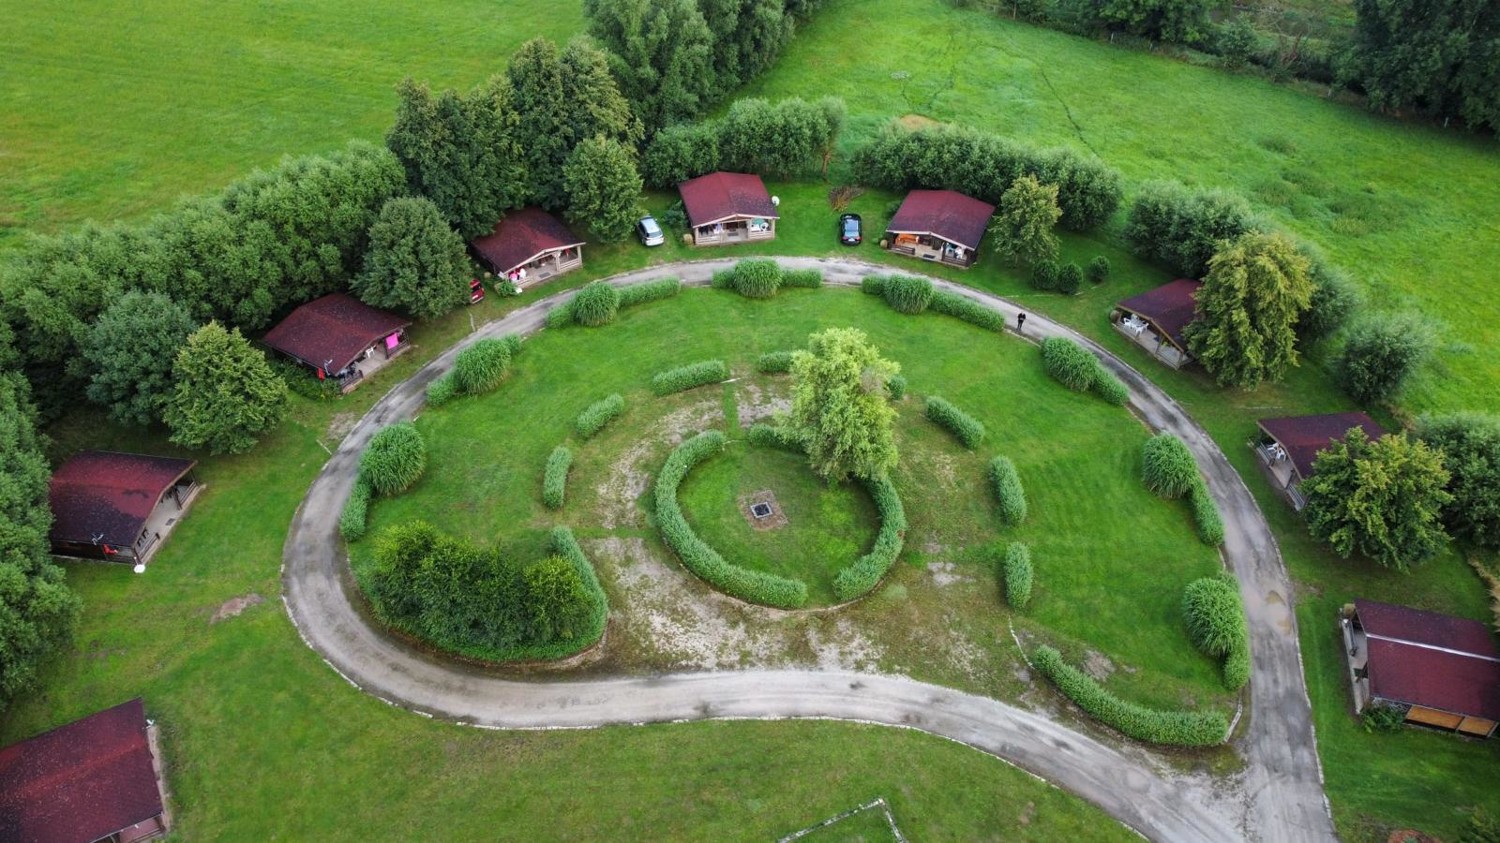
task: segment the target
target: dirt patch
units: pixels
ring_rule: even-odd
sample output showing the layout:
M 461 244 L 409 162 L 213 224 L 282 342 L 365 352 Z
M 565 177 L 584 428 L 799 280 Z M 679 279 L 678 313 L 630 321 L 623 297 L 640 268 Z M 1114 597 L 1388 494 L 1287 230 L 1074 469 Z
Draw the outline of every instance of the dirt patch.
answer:
M 910 130 L 916 130 L 938 126 L 942 125 L 941 122 L 919 114 L 909 113 L 897 118 L 897 122 L 904 128 Z
M 341 441 L 353 428 L 360 419 L 360 414 L 353 412 L 340 412 L 334 414 L 330 420 L 325 438 L 333 442 Z
M 764 389 L 754 383 L 748 383 L 741 386 L 737 394 L 737 407 L 740 427 L 748 428 L 757 422 L 773 420 L 778 414 L 789 413 L 791 406 L 791 398 L 769 387 Z
M 788 525 L 788 521 L 782 509 L 777 502 L 774 493 L 770 490 L 761 490 L 750 494 L 741 496 L 736 500 L 742 514 L 753 529 L 761 531 L 779 529 Z
M 1083 667 L 1084 671 L 1097 681 L 1103 682 L 1117 669 L 1111 660 L 1098 651 L 1087 650 Z
M 620 455 L 605 473 L 605 479 L 595 488 L 599 498 L 600 525 L 609 530 L 624 526 L 643 527 L 643 515 L 637 503 L 648 488 L 651 478 L 644 465 L 662 441 L 675 446 L 691 435 L 723 422 L 723 411 L 721 401 L 703 401 L 674 411 L 655 422 L 638 441 Z
M 956 573 L 957 567 L 953 562 L 934 562 L 927 565 L 927 569 L 938 587 L 945 587 L 957 583 L 973 582 L 973 578 Z
M 211 624 L 237 616 L 248 608 L 263 603 L 265 599 L 257 593 L 252 592 L 246 595 L 230 599 L 219 606 L 210 619 Z

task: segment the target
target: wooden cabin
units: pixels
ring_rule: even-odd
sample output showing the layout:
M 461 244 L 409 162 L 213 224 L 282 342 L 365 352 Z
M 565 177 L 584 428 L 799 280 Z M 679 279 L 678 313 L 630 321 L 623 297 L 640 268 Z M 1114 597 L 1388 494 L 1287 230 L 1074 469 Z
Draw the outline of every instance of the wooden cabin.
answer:
M 1165 285 L 1117 303 L 1111 319 L 1117 330 L 1150 352 L 1155 358 L 1176 369 L 1192 361 L 1183 330 L 1197 318 L 1196 294 L 1202 286 L 1202 281 L 1191 279 L 1177 279 Z
M 193 460 L 115 452 L 83 451 L 63 464 L 52 475 L 48 494 L 54 519 L 49 534 L 52 553 L 60 556 L 144 564 L 158 551 L 203 487 L 191 474 L 197 463 Z
M 954 191 L 946 190 L 913 190 L 906 197 L 888 225 L 880 245 L 891 251 L 924 260 L 967 269 L 977 260 L 979 247 L 995 211 L 995 206 Z
M 520 290 L 583 266 L 582 248 L 586 243 L 553 215 L 537 207 L 527 207 L 507 213 L 496 225 L 491 234 L 470 241 L 470 252 L 499 279 L 508 279 Z
M 267 333 L 261 341 L 264 345 L 307 367 L 321 380 L 334 378 L 342 392 L 352 391 L 369 375 L 408 348 L 405 331 L 411 324 L 411 320 L 371 307 L 345 293 L 334 293 L 300 306 Z
M 678 187 L 692 235 L 693 244 L 697 246 L 734 244 L 775 239 L 778 216 L 776 205 L 759 175 L 739 173 L 716 172 L 680 183 Z
M 1493 737 L 1500 722 L 1500 653 L 1486 625 L 1482 622 L 1367 600 L 1357 600 L 1341 610 L 1341 626 L 1356 713 L 1363 713 L 1370 705 L 1383 704 L 1401 709 L 1407 723 L 1454 731 L 1476 737 Z
M 1371 441 L 1385 435 L 1385 430 L 1364 412 L 1345 413 L 1264 419 L 1257 421 L 1262 437 L 1254 444 L 1263 468 L 1276 488 L 1300 511 L 1306 503 L 1299 486 L 1312 474 L 1318 453 L 1341 441 L 1354 428 L 1361 428 Z
M 166 835 L 171 819 L 165 808 L 155 725 L 146 720 L 142 700 L 137 698 L 0 750 L 0 840 L 30 843 L 137 843 Z

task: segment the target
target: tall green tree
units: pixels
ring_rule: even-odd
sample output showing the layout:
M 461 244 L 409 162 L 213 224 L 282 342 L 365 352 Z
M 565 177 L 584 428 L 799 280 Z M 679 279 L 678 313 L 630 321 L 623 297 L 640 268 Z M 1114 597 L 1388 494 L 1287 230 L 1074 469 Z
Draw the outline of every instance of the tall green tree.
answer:
M 1452 476 L 1447 487 L 1453 498 L 1443 509 L 1444 523 L 1451 534 L 1485 548 L 1500 549 L 1500 417 L 1471 413 L 1423 417 L 1418 424 L 1417 435 L 1431 446 L 1442 452 L 1445 466 Z
M 522 205 L 526 186 L 521 153 L 511 132 L 517 120 L 510 104 L 509 86 L 497 79 L 463 94 L 449 90 L 434 96 L 427 87 L 407 78 L 396 88 L 399 100 L 395 122 L 385 140 L 405 171 L 409 189 L 430 199 L 465 239 L 489 233 L 506 209 Z
M 717 84 L 714 96 L 725 96 L 756 77 L 773 65 L 783 48 L 790 42 L 795 21 L 782 0 L 698 0 L 698 6 L 713 36 L 712 69 Z
M 670 124 L 694 118 L 709 104 L 716 84 L 712 74 L 713 35 L 694 0 L 585 0 L 583 8 L 590 34 L 608 51 L 611 71 L 649 135 Z
M 1002 196 L 991 228 L 994 247 L 997 253 L 1015 261 L 1031 264 L 1056 258 L 1060 243 L 1053 229 L 1062 215 L 1057 203 L 1058 189 L 1056 185 L 1043 184 L 1030 175 L 1018 177 Z
M 206 448 L 212 453 L 242 453 L 253 447 L 260 436 L 279 425 L 287 405 L 287 385 L 269 366 L 262 353 L 251 347 L 237 329 L 227 330 L 213 321 L 194 332 L 178 353 L 173 367 L 174 389 L 162 415 L 174 442 L 192 448 Z
M 1350 327 L 1332 361 L 1333 374 L 1336 381 L 1355 400 L 1367 406 L 1383 402 L 1397 395 L 1408 380 L 1430 356 L 1435 344 L 1435 331 L 1429 322 L 1418 314 L 1408 313 L 1373 313 L 1359 318 Z
M 1356 20 L 1353 40 L 1340 75 L 1365 90 L 1372 107 L 1389 111 L 1413 109 L 1444 117 L 1459 117 L 1476 127 L 1500 128 L 1500 10 L 1492 0 L 1354 0 Z
M 879 357 L 879 352 L 862 331 L 852 328 L 834 328 L 810 335 L 807 349 L 795 352 L 791 369 L 795 384 L 789 423 L 806 447 L 813 471 L 831 483 L 851 477 L 881 477 L 895 467 L 898 457 L 893 434 L 895 412 L 888 403 L 886 383 L 899 372 L 899 364 Z
M 1209 271 L 1197 296 L 1198 318 L 1184 331 L 1190 352 L 1220 384 L 1253 389 L 1265 380 L 1278 380 L 1298 359 L 1296 326 L 1311 302 L 1314 287 L 1308 277 L 1309 261 L 1285 235 L 1250 232 L 1225 245 L 1209 262 Z
M 36 415 L 25 380 L 17 372 L 0 373 L 0 489 L 0 710 L 22 693 L 34 687 L 39 664 L 68 643 L 81 608 L 79 598 L 65 586 L 63 571 L 50 560 L 48 535 L 52 520 L 48 502 L 50 473 L 36 429 Z
M 352 281 L 352 290 L 362 301 L 375 307 L 394 308 L 421 319 L 432 319 L 466 303 L 469 295 L 470 265 L 462 242 L 433 203 L 422 197 L 402 197 L 388 200 L 370 231 L 370 247 L 365 257 L 364 270 Z
M 635 221 L 641 216 L 640 202 L 642 180 L 637 169 L 633 152 L 617 141 L 599 137 L 581 142 L 569 157 L 564 168 L 564 174 L 570 216 L 581 224 L 586 224 L 598 239 L 605 242 L 618 242 L 629 238 Z
M 1320 453 L 1314 464 L 1314 473 L 1300 487 L 1307 501 L 1304 512 L 1312 537 L 1328 543 L 1344 559 L 1357 553 L 1385 566 L 1404 572 L 1434 556 L 1448 539 L 1441 522 L 1441 511 L 1453 500 L 1446 487 L 1450 479 L 1441 452 L 1403 434 L 1385 436 L 1372 442 L 1360 427 L 1349 430 L 1346 438 Z
M 645 136 L 643 127 L 610 71 L 609 54 L 591 39 L 585 36 L 576 36 L 565 45 L 560 56 L 565 104 L 563 128 L 571 148 L 584 140 L 599 136 L 618 141 L 634 150 Z
M 172 390 L 172 369 L 178 350 L 198 327 L 186 308 L 162 293 L 131 291 L 116 299 L 91 327 L 82 349 L 84 359 L 93 373 L 86 391 L 89 400 L 106 407 L 109 418 L 118 423 L 145 426 L 159 420 Z
M 1208 14 L 1211 4 L 1208 0 L 1102 0 L 1097 9 L 1098 18 L 1112 29 L 1146 38 L 1184 44 L 1192 44 L 1201 41 L 1209 31 L 1211 25 Z

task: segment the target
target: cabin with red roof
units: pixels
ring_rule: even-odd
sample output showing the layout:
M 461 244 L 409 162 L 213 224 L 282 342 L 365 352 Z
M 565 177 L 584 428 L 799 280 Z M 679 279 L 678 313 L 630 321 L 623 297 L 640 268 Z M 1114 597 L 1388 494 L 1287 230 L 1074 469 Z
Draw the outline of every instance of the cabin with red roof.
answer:
M 722 245 L 774 239 L 779 216 L 776 202 L 769 194 L 760 176 L 753 174 L 716 172 L 682 182 L 678 187 L 695 246 Z
M 582 266 L 582 247 L 586 243 L 553 215 L 537 207 L 528 207 L 509 212 L 497 224 L 491 233 L 470 241 L 470 250 L 475 257 L 499 278 L 509 279 L 519 290 Z
M 1191 279 L 1177 279 L 1165 285 L 1118 302 L 1110 320 L 1121 333 L 1152 353 L 1157 359 L 1177 370 L 1192 360 L 1183 331 L 1197 317 L 1196 294 L 1202 286 L 1202 281 Z
M 170 828 L 170 816 L 164 806 L 164 793 L 155 725 L 146 719 L 141 698 L 137 698 L 0 750 L 0 840 L 14 843 L 134 843 L 164 836 Z
M 913 190 L 908 194 L 887 226 L 881 245 L 888 250 L 925 260 L 966 269 L 973 265 L 978 256 L 979 246 L 995 213 L 995 206 L 951 190 Z
M 372 307 L 345 293 L 333 293 L 300 306 L 269 331 L 261 341 L 264 345 L 309 368 L 321 379 L 334 378 L 342 392 L 352 391 L 368 375 L 408 348 L 405 331 L 411 324 L 411 320 Z
M 65 462 L 51 476 L 49 495 L 53 521 L 49 534 L 52 552 L 58 556 L 106 560 L 144 565 L 161 547 L 203 487 L 192 476 L 195 460 L 102 451 L 83 451 Z
M 1341 610 L 1341 624 L 1356 713 L 1363 713 L 1370 705 L 1381 704 L 1401 709 L 1408 723 L 1454 731 L 1475 737 L 1493 737 L 1500 722 L 1500 651 L 1484 622 L 1367 600 L 1357 600 Z
M 1369 439 L 1373 441 L 1385 435 L 1386 431 L 1368 415 L 1362 412 L 1262 419 L 1257 422 L 1262 435 L 1254 445 L 1263 468 L 1279 491 L 1288 498 L 1296 510 L 1300 511 L 1306 503 L 1299 486 L 1312 474 L 1318 454 L 1336 442 L 1341 442 L 1353 428 L 1361 428 Z

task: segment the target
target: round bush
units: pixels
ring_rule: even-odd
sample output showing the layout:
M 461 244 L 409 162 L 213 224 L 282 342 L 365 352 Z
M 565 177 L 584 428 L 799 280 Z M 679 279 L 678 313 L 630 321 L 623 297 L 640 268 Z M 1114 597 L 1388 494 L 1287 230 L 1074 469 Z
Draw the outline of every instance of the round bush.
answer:
M 375 492 L 383 496 L 397 495 L 411 487 L 424 473 L 427 457 L 424 438 L 411 422 L 402 422 L 382 429 L 372 437 L 360 459 L 360 479 L 369 483 Z
M 459 391 L 471 395 L 485 393 L 497 387 L 507 375 L 511 361 L 513 344 L 501 339 L 481 339 L 462 351 L 456 356 L 452 375 Z
M 1055 289 L 1059 292 L 1066 295 L 1075 295 L 1080 291 L 1084 278 L 1084 271 L 1075 263 L 1069 262 L 1059 268 L 1056 280 Z
M 890 400 L 895 401 L 900 401 L 904 399 L 908 389 L 908 381 L 903 375 L 897 374 L 890 377 L 886 383 L 886 387 Z
M 596 280 L 584 287 L 572 301 L 571 308 L 573 318 L 578 324 L 590 327 L 602 326 L 615 320 L 620 304 L 620 292 L 612 286 Z
M 1094 384 L 1100 364 L 1093 355 L 1075 342 L 1064 338 L 1050 337 L 1041 342 L 1040 349 L 1044 367 L 1048 374 L 1073 391 L 1086 391 Z
M 1189 493 L 1202 482 L 1195 462 L 1191 453 L 1180 439 L 1168 433 L 1161 433 L 1148 440 L 1143 447 L 1143 480 L 1148 488 L 1162 498 L 1175 499 Z
M 1031 283 L 1034 289 L 1045 291 L 1050 291 L 1056 289 L 1059 271 L 1058 263 L 1050 260 L 1037 261 L 1033 268 Z
M 1185 588 L 1182 609 L 1185 623 L 1190 637 L 1199 650 L 1210 656 L 1223 657 L 1242 646 L 1247 636 L 1246 622 L 1237 584 L 1227 573 L 1195 580 Z
M 748 298 L 764 299 L 774 296 L 779 288 L 782 280 L 782 272 L 779 264 L 770 259 L 747 259 L 739 262 L 735 267 L 733 273 L 733 288 L 740 294 Z
M 1086 274 L 1089 281 L 1096 285 L 1104 283 L 1109 279 L 1111 272 L 1111 264 L 1105 256 L 1100 255 L 1093 258 L 1089 263 L 1086 269 Z
M 933 286 L 930 280 L 924 277 L 899 275 L 890 277 L 885 282 L 882 289 L 883 297 L 890 306 L 899 312 L 907 314 L 916 314 L 925 311 L 933 298 Z

